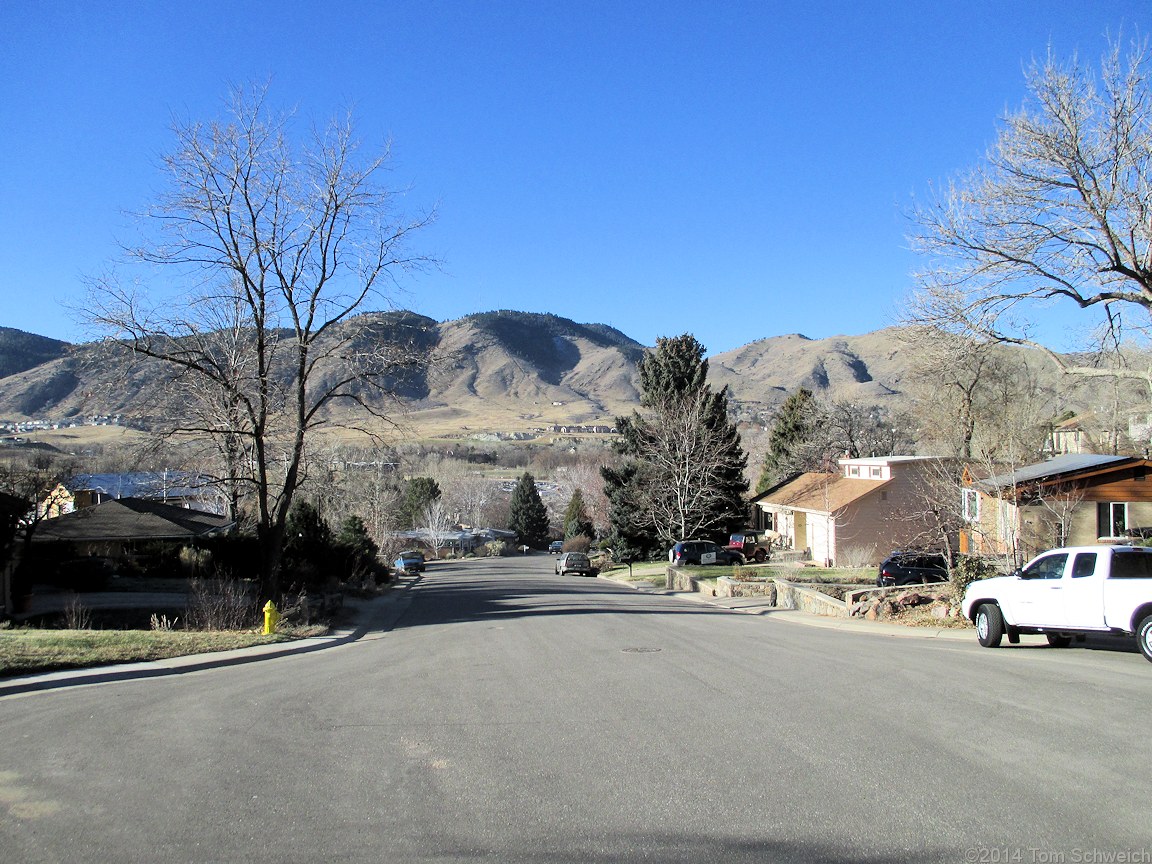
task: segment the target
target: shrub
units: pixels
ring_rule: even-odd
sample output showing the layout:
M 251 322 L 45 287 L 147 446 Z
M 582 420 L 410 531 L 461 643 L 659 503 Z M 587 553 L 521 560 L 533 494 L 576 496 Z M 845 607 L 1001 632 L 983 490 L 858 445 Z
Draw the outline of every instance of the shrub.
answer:
M 950 573 L 950 582 L 956 602 L 961 600 L 966 589 L 971 583 L 998 575 L 996 567 L 986 560 L 976 556 L 966 555 L 960 555 Z
M 735 566 L 730 577 L 737 581 L 748 581 L 767 579 L 769 575 L 765 570 L 751 567 Z
M 180 567 L 185 577 L 190 578 L 197 578 L 209 571 L 213 561 L 212 553 L 207 549 L 184 546 L 180 548 L 178 558 Z
M 575 552 L 588 553 L 592 544 L 591 538 L 586 535 L 580 534 L 568 538 L 563 542 L 562 552 Z
M 506 557 L 512 555 L 514 550 L 512 546 L 506 542 L 501 540 L 494 540 L 486 543 L 483 548 L 488 557 Z
M 247 583 L 236 579 L 221 578 L 212 580 L 195 579 L 191 580 L 185 618 L 189 629 L 206 630 L 239 630 L 254 626 L 259 619 L 258 605 Z
M 876 545 L 870 546 L 854 546 L 845 548 L 838 554 L 837 565 L 842 567 L 853 568 L 862 568 L 876 565 L 878 561 Z

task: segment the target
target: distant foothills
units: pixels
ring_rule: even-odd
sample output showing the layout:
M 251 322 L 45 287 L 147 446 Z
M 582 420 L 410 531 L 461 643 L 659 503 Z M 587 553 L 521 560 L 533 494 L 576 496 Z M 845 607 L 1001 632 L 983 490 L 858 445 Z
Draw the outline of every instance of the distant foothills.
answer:
M 443 322 L 406 312 L 367 313 L 356 322 L 381 339 L 396 338 L 401 331 L 433 360 L 427 370 L 397 378 L 391 389 L 401 398 L 404 425 L 425 437 L 493 437 L 530 438 L 539 433 L 605 434 L 614 431 L 615 418 L 639 407 L 637 365 L 646 347 L 618 330 L 603 324 L 579 323 L 550 314 L 496 311 Z M 797 334 L 768 337 L 710 358 L 710 378 L 715 386 L 729 386 L 734 414 L 742 422 L 764 424 L 788 395 L 802 387 L 825 399 L 904 409 L 914 390 L 909 376 L 915 349 L 901 338 L 897 327 L 866 334 L 813 339 Z M 64 423 L 112 423 L 146 429 L 165 413 L 167 368 L 153 361 L 125 360 L 111 364 L 97 343 L 72 344 L 0 326 L 0 419 L 10 430 Z M 333 407 L 333 423 L 353 421 L 357 405 Z M 1055 371 L 1035 357 L 1026 359 L 1032 374 L 1056 378 Z

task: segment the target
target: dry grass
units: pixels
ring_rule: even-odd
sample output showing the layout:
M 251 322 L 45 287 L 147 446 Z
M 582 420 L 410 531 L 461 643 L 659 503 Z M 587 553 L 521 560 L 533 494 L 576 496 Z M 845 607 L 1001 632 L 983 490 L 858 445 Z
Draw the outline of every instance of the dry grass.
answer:
M 303 636 L 320 635 L 324 628 L 313 628 L 268 636 L 253 632 L 146 631 L 122 630 L 49 630 L 20 628 L 0 631 L 0 677 L 164 659 L 180 656 L 236 649 L 287 641 Z
M 974 630 L 974 623 L 963 618 L 948 617 L 943 619 L 934 617 L 931 613 L 931 604 L 907 609 L 890 618 L 883 620 L 911 627 L 925 627 Z

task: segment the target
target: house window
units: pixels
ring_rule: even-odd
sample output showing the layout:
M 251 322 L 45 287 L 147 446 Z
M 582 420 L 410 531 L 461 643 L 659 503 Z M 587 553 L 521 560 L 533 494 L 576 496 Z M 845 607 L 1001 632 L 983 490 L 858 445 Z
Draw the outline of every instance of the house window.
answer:
M 968 522 L 978 522 L 980 518 L 980 497 L 978 491 L 974 489 L 965 489 L 961 491 L 963 495 L 962 502 L 962 518 Z
M 848 470 L 848 475 L 851 477 L 860 477 L 860 470 L 858 466 L 850 466 Z
M 874 478 L 881 478 L 883 473 L 881 467 L 871 467 L 870 470 L 870 476 Z
M 1100 502 L 1097 506 L 1097 534 L 1101 537 L 1114 537 L 1126 535 L 1128 529 L 1127 504 L 1123 502 Z

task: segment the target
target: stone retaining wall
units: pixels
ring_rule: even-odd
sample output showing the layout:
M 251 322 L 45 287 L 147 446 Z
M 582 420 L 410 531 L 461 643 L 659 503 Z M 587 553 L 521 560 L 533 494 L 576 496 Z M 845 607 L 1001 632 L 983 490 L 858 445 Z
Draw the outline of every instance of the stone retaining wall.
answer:
M 849 613 L 850 607 L 844 602 L 814 589 L 776 578 L 776 599 L 775 604 L 778 608 L 793 609 L 819 615 L 834 617 L 850 617 Z
M 811 587 L 775 577 L 751 580 L 739 580 L 726 576 L 717 577 L 714 591 L 708 585 L 701 585 L 701 577 L 685 568 L 669 566 L 667 572 L 669 590 L 680 592 L 696 592 L 718 597 L 742 597 L 763 596 L 769 604 L 784 609 L 793 609 L 819 615 L 844 618 L 851 617 L 851 610 L 861 597 L 877 591 L 888 591 L 892 589 L 863 588 L 849 593 L 846 601 L 839 600 Z

